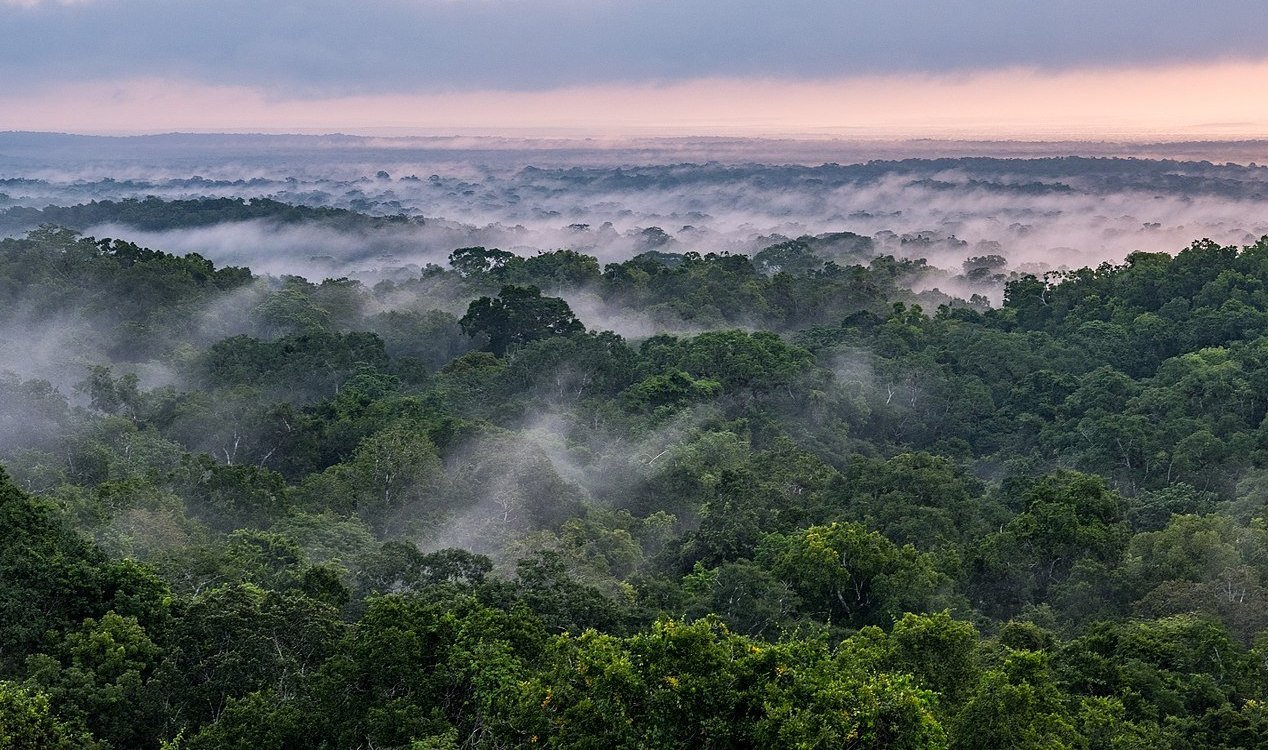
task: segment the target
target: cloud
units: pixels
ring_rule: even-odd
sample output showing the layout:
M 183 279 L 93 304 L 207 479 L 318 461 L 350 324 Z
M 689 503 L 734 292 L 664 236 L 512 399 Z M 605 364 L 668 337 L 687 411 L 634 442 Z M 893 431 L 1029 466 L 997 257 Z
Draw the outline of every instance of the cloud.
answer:
M 590 133 L 832 133 L 855 136 L 1014 137 L 1114 136 L 1124 134 L 1255 137 L 1268 129 L 1268 100 L 1252 95 L 1268 81 L 1268 61 L 1112 69 L 1100 68 L 1053 73 L 1016 69 L 969 74 L 867 76 L 791 83 L 772 79 L 709 78 L 664 85 L 599 85 L 540 91 L 477 90 L 427 94 L 364 94 L 314 99 L 273 97 L 261 89 L 161 78 L 85 82 L 45 88 L 40 92 L 0 95 L 0 129 L 123 132 L 272 130 L 452 132 L 459 129 L 514 129 L 544 132 L 560 129 Z
M 950 3 L 939 0 L 901 0 L 889 3 L 790 0 L 777 4 L 742 0 L 725 4 L 712 0 L 371 0 L 361 3 L 326 0 L 98 0 L 86 3 L 10 1 L 0 6 L 0 69 L 7 71 L 1 87 L 15 92 L 86 78 L 131 79 L 163 74 L 204 83 L 258 88 L 269 95 L 346 96 L 356 93 L 432 93 L 473 89 L 521 91 L 610 84 L 667 83 L 705 78 L 825 79 L 846 76 L 993 70 L 1010 66 L 1063 71 L 1075 67 L 1167 64 L 1261 57 L 1262 3 L 1257 0 L 1218 0 L 1203 4 L 1179 1 L 1078 0 L 1041 4 L 1002 0 Z
M 96 1 L 94 0 L 0 0 L 0 8 L 7 7 L 14 7 L 32 9 L 47 5 L 81 5 Z

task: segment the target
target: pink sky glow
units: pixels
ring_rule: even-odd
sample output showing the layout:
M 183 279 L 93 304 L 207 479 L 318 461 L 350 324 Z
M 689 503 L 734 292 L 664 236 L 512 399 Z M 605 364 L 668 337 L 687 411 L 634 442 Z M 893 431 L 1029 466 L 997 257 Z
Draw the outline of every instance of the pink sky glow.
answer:
M 159 79 L 68 84 L 33 95 L 0 99 L 0 129 L 122 134 L 176 131 L 220 131 L 389 133 L 482 132 L 567 132 L 600 135 L 653 134 L 794 134 L 869 137 L 1032 137 L 1263 138 L 1268 130 L 1268 61 L 1119 69 L 1086 69 L 1054 74 L 1017 70 L 947 76 L 881 76 L 807 82 L 764 80 L 710 79 L 663 85 L 598 86 L 530 92 L 484 91 L 421 95 L 374 95 L 321 99 L 276 99 L 249 88 L 211 86 Z

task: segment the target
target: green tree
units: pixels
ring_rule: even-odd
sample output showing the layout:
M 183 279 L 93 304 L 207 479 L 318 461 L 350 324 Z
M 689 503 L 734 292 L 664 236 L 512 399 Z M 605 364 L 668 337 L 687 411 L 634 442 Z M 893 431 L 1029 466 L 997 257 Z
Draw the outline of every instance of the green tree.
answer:
M 488 337 L 490 351 L 499 356 L 516 346 L 551 336 L 564 336 L 583 333 L 585 329 L 564 300 L 553 297 L 543 297 L 539 288 L 532 286 L 511 286 L 503 286 L 496 298 L 482 297 L 470 303 L 467 312 L 459 322 L 467 335 L 483 335 Z
M 998 531 L 982 538 L 969 561 L 969 591 L 976 605 L 997 616 L 1015 614 L 1026 604 L 1043 602 L 1078 569 L 1086 571 L 1088 565 L 1109 566 L 1117 562 L 1127 541 L 1128 531 L 1123 515 L 1124 504 L 1120 496 L 1108 489 L 1099 477 L 1069 472 L 1030 481 L 1020 497 L 1026 508 Z
M 99 618 L 112 610 L 123 616 L 134 616 L 146 627 L 163 623 L 168 615 L 164 601 L 168 590 L 149 569 L 132 561 L 109 561 L 100 550 L 70 528 L 48 501 L 28 497 L 11 484 L 6 474 L 0 469 L 0 533 L 7 542 L 0 546 L 0 673 L 12 674 L 27 655 L 34 654 L 47 636 L 76 629 L 87 618 Z
M 154 676 L 161 666 L 162 652 L 136 620 L 109 612 L 99 620 L 86 619 L 80 629 L 68 633 L 52 650 L 54 656 L 39 655 L 28 659 L 29 680 L 49 696 L 61 716 L 72 719 L 75 725 L 87 727 L 94 737 L 115 748 L 156 748 L 169 723 L 164 704 L 170 696 L 164 694 L 161 681 Z
M 761 543 L 757 559 L 801 596 L 805 611 L 843 625 L 890 624 L 905 612 L 923 610 L 944 582 L 931 557 L 908 545 L 900 547 L 879 534 L 853 523 L 835 523 L 825 526 L 817 526 L 789 535 L 773 534 Z
M 978 750 L 1056 750 L 1069 747 L 1075 733 L 1062 703 L 1062 695 L 1052 675 L 1047 656 L 1037 652 L 1015 651 L 1008 654 L 1000 667 L 985 673 L 973 694 L 963 705 L 951 724 L 951 747 Z
M 99 747 L 89 736 L 68 727 L 51 714 L 47 696 L 39 693 L 33 693 L 14 683 L 0 680 L 0 746 L 8 750 L 90 750 Z

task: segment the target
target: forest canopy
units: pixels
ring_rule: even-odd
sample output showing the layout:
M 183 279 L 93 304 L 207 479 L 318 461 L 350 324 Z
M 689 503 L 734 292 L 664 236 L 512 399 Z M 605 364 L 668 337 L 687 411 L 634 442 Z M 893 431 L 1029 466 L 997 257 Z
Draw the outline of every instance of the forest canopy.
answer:
M 570 249 L 523 255 L 485 246 L 454 249 L 449 264 L 378 282 L 275 276 L 49 226 L 0 244 L 0 748 L 494 748 L 499 747 L 1244 748 L 1268 743 L 1268 238 L 1239 248 L 1200 240 L 1174 254 L 1134 253 L 1120 263 L 1045 275 L 1002 274 L 1003 304 L 911 290 L 922 262 L 884 255 L 854 262 L 830 249 L 849 239 L 781 241 L 754 255 L 650 250 L 616 263 Z M 966 252 L 965 274 L 990 279 L 1000 263 Z M 278 213 L 277 205 L 230 202 L 223 211 Z

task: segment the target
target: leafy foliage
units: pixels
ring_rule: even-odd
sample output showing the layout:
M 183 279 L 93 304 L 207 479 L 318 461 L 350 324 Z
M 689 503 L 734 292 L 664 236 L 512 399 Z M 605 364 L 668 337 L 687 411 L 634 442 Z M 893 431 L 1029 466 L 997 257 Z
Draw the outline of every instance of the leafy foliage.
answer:
M 867 257 L 864 239 L 848 233 L 780 242 L 754 256 L 671 252 L 658 232 L 644 232 L 648 252 L 608 266 L 572 249 L 523 257 L 493 247 L 454 250 L 449 265 L 371 288 L 350 279 L 257 278 L 249 272 L 48 227 L 0 244 L 0 307 L 4 330 L 56 333 L 57 359 L 45 361 L 32 340 L 3 343 L 29 375 L 0 374 L 0 746 L 100 748 L 549 747 L 1236 748 L 1268 743 L 1264 687 L 1268 566 L 1268 357 L 1265 240 L 1240 249 L 1201 241 L 1175 255 L 1133 254 L 1121 265 L 1009 279 L 1001 308 L 904 290 L 923 272 L 921 261 Z M 585 329 L 592 310 L 618 311 L 659 332 L 638 338 Z M 209 216 L 278 213 L 272 204 L 208 204 Z M 989 252 L 966 260 L 965 275 L 993 279 L 1001 265 Z M 137 211 L 164 222 L 161 201 L 80 211 Z

